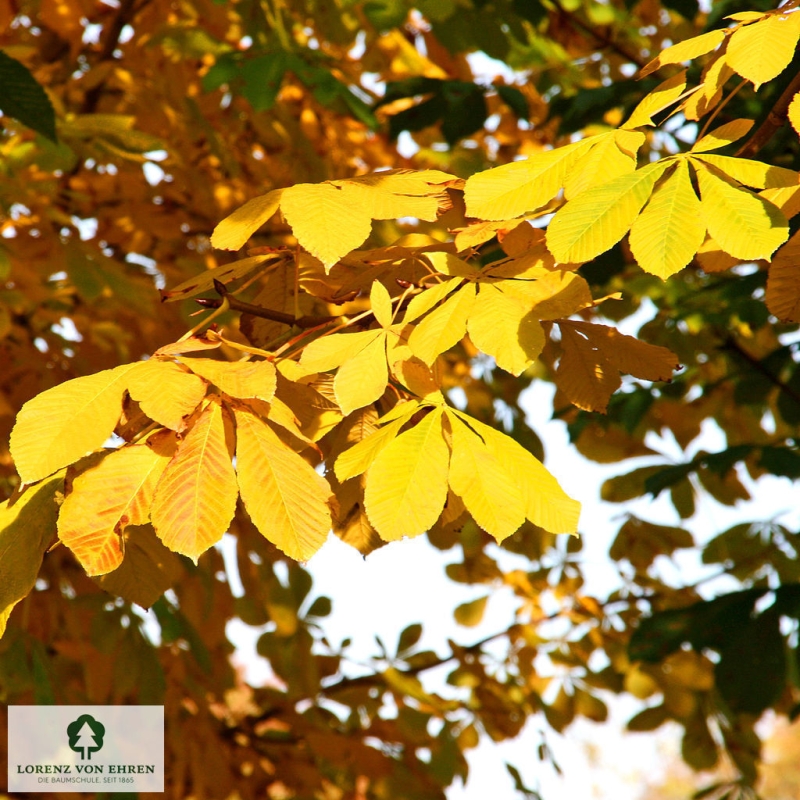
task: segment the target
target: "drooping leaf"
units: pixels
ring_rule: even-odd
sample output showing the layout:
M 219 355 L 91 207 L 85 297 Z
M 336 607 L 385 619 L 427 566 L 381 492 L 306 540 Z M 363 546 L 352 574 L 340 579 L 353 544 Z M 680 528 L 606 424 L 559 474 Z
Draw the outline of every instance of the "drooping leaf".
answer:
M 673 172 L 669 173 L 655 190 L 643 212 L 633 221 L 630 233 L 630 245 L 637 262 L 646 271 L 665 279 L 684 268 L 692 259 L 704 240 L 706 231 L 700 208 L 700 202 L 695 193 L 690 180 L 688 165 L 682 160 L 677 165 Z
M 74 379 L 41 393 L 25 404 L 20 411 L 11 434 L 10 448 L 15 465 L 23 483 L 33 483 L 72 463 L 102 446 L 111 434 L 121 414 L 127 376 L 135 364 L 127 364 L 116 368 Z
M 205 395 L 207 387 L 203 381 L 174 362 L 153 358 L 136 364 L 127 375 L 127 389 L 131 397 L 138 402 L 145 414 L 165 427 L 181 432 L 186 427 L 186 420 L 197 407 Z
M 246 410 L 235 408 L 234 412 L 237 428 L 236 470 L 239 488 L 246 509 L 253 523 L 265 537 L 293 559 L 307 561 L 325 542 L 331 525 L 329 503 L 332 497 L 329 485 L 305 460 L 283 444 L 268 425 Z
M 496 458 L 478 435 L 455 415 L 446 414 L 451 425 L 452 437 L 449 478 L 450 487 L 462 500 L 475 522 L 499 541 L 508 537 L 520 527 L 526 518 L 526 511 L 521 492 L 515 482 L 514 478 Z
M 34 587 L 44 555 L 55 536 L 58 507 L 56 503 L 56 493 L 63 490 L 63 473 L 37 486 L 29 489 L 11 505 L 6 501 L 0 505 L 0 638 L 4 633 L 8 617 L 15 604 L 24 598 Z
M 774 14 L 752 24 L 740 27 L 731 35 L 726 52 L 726 61 L 738 74 L 752 82 L 756 90 L 763 84 L 776 78 L 790 63 L 794 55 L 800 31 L 800 20 L 796 14 Z
M 61 540 L 75 555 L 89 576 L 106 574 L 118 568 L 123 561 L 122 538 L 127 525 L 142 525 L 148 522 L 155 488 L 174 452 L 176 444 L 173 437 L 160 437 L 155 441 L 149 443 L 124 447 L 105 456 L 98 465 L 90 468 L 74 479 L 72 490 L 63 503 L 58 520 L 58 533 Z
M 221 539 L 233 517 L 238 491 L 232 462 L 233 436 L 231 421 L 221 404 L 212 398 L 181 442 L 158 482 L 151 508 L 151 519 L 161 541 L 170 549 L 196 560 L 204 552 Z
M 370 521 L 383 539 L 390 541 L 421 534 L 434 524 L 442 510 L 447 494 L 447 477 L 449 454 L 442 430 L 442 409 L 434 408 L 418 423 L 392 440 L 377 456 L 368 470 L 365 497 L 366 510 Z
M 468 319 L 475 301 L 476 289 L 474 284 L 470 283 L 451 295 L 439 306 L 429 313 L 414 328 L 407 342 L 413 353 L 429 366 L 437 357 L 461 340 L 466 332 Z
M 214 230 L 211 237 L 212 246 L 219 249 L 236 250 L 240 249 L 251 236 L 278 210 L 283 190 L 277 189 L 260 196 L 253 198 L 219 223 Z
M 494 284 L 481 284 L 474 307 L 468 319 L 467 328 L 471 340 L 482 351 L 492 356 L 501 368 L 514 375 L 519 375 L 529 367 L 541 352 L 545 342 L 543 331 L 530 306 L 502 291 Z
M 788 237 L 788 225 L 781 211 L 769 202 L 747 190 L 738 188 L 707 169 L 695 169 L 700 189 L 704 220 L 709 233 L 725 252 L 744 260 L 768 259 L 772 254 Z
M 618 371 L 609 360 L 573 327 L 565 324 L 561 326 L 563 354 L 555 374 L 556 383 L 574 405 L 588 411 L 605 411 L 610 397 L 621 384 Z
M 690 61 L 715 49 L 725 40 L 725 33 L 721 30 L 713 30 L 708 32 L 677 43 L 666 48 L 654 59 L 649 62 L 639 73 L 639 77 L 642 78 L 657 70 L 662 66 L 670 64 L 677 64 Z

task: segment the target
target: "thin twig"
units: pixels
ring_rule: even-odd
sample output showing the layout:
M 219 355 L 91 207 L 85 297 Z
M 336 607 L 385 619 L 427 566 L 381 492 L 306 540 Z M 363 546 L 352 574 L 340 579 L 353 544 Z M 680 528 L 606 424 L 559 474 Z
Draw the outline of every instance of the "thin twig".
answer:
M 785 123 L 789 106 L 793 98 L 800 90 L 800 72 L 798 72 L 785 89 L 763 122 L 747 142 L 736 152 L 736 156 L 742 158 L 752 157 L 760 150 Z

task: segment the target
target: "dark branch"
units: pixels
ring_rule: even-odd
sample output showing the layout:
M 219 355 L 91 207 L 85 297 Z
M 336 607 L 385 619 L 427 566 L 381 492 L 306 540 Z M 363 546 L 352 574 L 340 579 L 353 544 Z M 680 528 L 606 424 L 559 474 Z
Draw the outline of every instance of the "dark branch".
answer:
M 743 158 L 751 157 L 757 153 L 786 122 L 789 105 L 794 97 L 800 90 L 800 72 L 798 72 L 783 92 L 763 122 L 747 142 L 737 151 L 736 156 Z

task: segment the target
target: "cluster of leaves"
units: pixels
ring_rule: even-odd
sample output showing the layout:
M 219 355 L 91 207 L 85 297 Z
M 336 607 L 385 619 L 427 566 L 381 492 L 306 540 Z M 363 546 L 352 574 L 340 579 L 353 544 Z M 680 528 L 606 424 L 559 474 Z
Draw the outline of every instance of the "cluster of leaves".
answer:
M 800 320 L 798 139 L 800 83 L 793 68 L 800 26 L 795 4 L 745 13 L 722 2 L 706 17 L 690 3 L 650 3 L 386 2 L 186 3 L 166 17 L 157 4 L 127 2 L 90 13 L 76 0 L 43 0 L 13 8 L 0 0 L 0 21 L 13 79 L 2 149 L 0 280 L 0 420 L 11 447 L 0 454 L 5 502 L 0 508 L 0 691 L 5 702 L 165 702 L 168 720 L 169 790 L 176 795 L 434 797 L 467 770 L 464 753 L 481 739 L 513 738 L 535 714 L 559 732 L 577 716 L 605 720 L 604 692 L 627 692 L 650 703 L 628 726 L 650 731 L 671 718 L 684 726 L 683 757 L 693 768 L 710 769 L 724 753 L 748 787 L 757 780 L 756 716 L 768 707 L 791 715 L 797 707 L 796 646 L 787 648 L 780 618 L 797 619 L 798 554 L 791 531 L 777 524 L 736 526 L 704 546 L 702 560 L 739 581 L 741 590 L 708 602 L 695 587 L 669 585 L 659 575 L 659 559 L 695 545 L 690 531 L 628 515 L 610 549 L 624 586 L 602 602 L 584 590 L 579 539 L 552 534 L 577 531 L 579 506 L 544 467 L 539 437 L 526 425 L 519 396 L 535 378 L 555 383 L 554 408 L 581 454 L 605 464 L 648 455 L 649 462 L 604 483 L 603 499 L 620 503 L 667 491 L 680 519 L 693 517 L 698 490 L 729 506 L 749 496 L 742 474 L 800 477 L 795 436 L 800 414 L 800 369 L 788 334 Z M 447 575 L 458 583 L 510 588 L 519 602 L 513 626 L 468 647 L 451 641 L 444 655 L 418 649 L 422 626 L 408 626 L 391 652 L 380 642 L 371 673 L 354 678 L 345 643 L 336 649 L 320 631 L 331 601 L 312 597 L 304 562 L 332 531 L 362 552 L 426 531 L 433 546 L 462 553 Z M 277 678 L 255 689 L 233 673 L 225 625 L 232 617 L 265 629 L 258 646 Z M 525 73 L 525 83 L 479 85 L 464 54 L 478 49 Z M 24 101 L 43 84 L 58 115 L 57 143 L 33 137 L 24 125 L 51 134 Z M 215 543 L 233 533 L 244 596 L 235 598 Z M 187 304 L 155 306 L 154 277 L 167 301 L 196 301 L 213 311 L 185 335 Z M 727 440 L 720 453 L 690 450 L 704 423 L 713 420 Z M 688 455 L 670 464 L 649 446 L 667 429 Z M 648 304 L 657 312 L 635 337 L 613 326 Z M 154 608 L 161 642 L 154 647 L 130 604 Z M 456 621 L 468 627 L 480 621 L 489 594 L 456 609 Z M 420 151 L 401 161 L 390 139 L 410 130 Z M 448 663 L 447 687 L 432 691 L 423 676 Z M 85 12 L 104 34 L 95 46 L 79 21 Z M 527 559 L 524 569 L 508 569 L 496 546 Z M 666 69 L 667 80 L 631 84 L 631 66 L 644 78 Z M 245 248 L 230 262 L 219 251 Z M 530 792 L 512 767 L 517 791 Z

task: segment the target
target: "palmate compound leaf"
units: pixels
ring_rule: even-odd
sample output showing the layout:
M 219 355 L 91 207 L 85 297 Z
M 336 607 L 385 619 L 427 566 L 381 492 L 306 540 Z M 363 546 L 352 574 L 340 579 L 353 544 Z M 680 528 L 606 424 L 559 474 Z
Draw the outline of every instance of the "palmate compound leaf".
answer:
M 34 587 L 44 555 L 54 538 L 57 512 L 56 493 L 63 490 L 64 477 L 63 472 L 45 482 L 24 492 L 12 506 L 6 501 L 0 505 L 0 638 L 4 633 L 7 620 L 13 607 L 29 593 Z
M 482 351 L 492 356 L 501 368 L 514 375 L 519 375 L 532 364 L 541 352 L 545 343 L 544 333 L 530 305 L 518 298 L 502 291 L 498 284 L 480 284 L 476 302 L 468 319 L 467 328 L 471 341 Z
M 535 525 L 553 533 L 576 533 L 581 505 L 565 493 L 551 473 L 529 452 L 513 439 L 489 426 L 476 420 L 461 412 L 449 408 L 448 414 L 455 414 L 481 437 L 494 459 L 502 465 L 520 491 L 524 505 L 526 518 Z
M 753 83 L 755 89 L 775 78 L 788 67 L 794 55 L 800 33 L 800 16 L 796 12 L 787 14 L 774 14 L 752 24 L 739 27 L 731 36 L 725 55 L 725 59 L 729 66 L 740 75 Z
M 168 548 L 196 560 L 204 552 L 222 538 L 234 514 L 238 490 L 232 462 L 233 446 L 233 427 L 227 412 L 216 398 L 210 398 L 202 412 L 181 442 L 158 482 L 151 508 L 151 520 L 159 537 Z
M 146 444 L 127 446 L 109 453 L 95 466 L 88 469 L 74 479 L 71 492 L 66 498 L 59 513 L 58 524 L 59 538 L 75 555 L 89 576 L 106 574 L 118 568 L 123 561 L 122 536 L 127 525 L 143 525 L 150 520 L 150 508 L 157 483 L 174 453 L 177 443 L 173 433 L 165 436 L 162 432 L 151 437 Z
M 647 137 L 641 131 L 617 130 L 598 136 L 598 143 L 580 157 L 571 169 L 564 185 L 564 195 L 567 200 L 595 186 L 602 185 L 619 176 L 634 171 L 636 167 L 636 154 Z
M 330 506 L 332 495 L 329 485 L 304 459 L 285 445 L 264 421 L 244 408 L 234 408 L 237 431 L 236 467 L 239 489 L 246 509 L 253 523 L 265 537 L 290 557 L 300 561 L 308 560 L 324 544 L 331 526 Z
M 127 376 L 135 365 L 127 364 L 91 375 L 70 380 L 38 395 L 26 403 L 20 411 L 10 438 L 10 450 L 18 472 L 24 484 L 36 482 L 101 447 L 111 434 L 121 414 Z
M 436 522 L 444 506 L 447 495 L 447 480 L 449 453 L 442 429 L 442 407 L 435 407 L 415 425 L 393 439 L 377 456 L 366 474 L 365 507 L 370 522 L 384 540 L 391 541 L 422 534 Z
M 373 219 L 393 219 L 405 216 L 412 216 L 429 221 L 436 220 L 445 185 L 457 185 L 461 182 L 452 176 L 435 170 L 411 171 L 393 170 L 344 180 L 328 181 L 318 184 L 300 184 L 253 199 L 220 223 L 212 235 L 212 245 L 226 249 L 239 249 L 247 240 L 279 207 L 299 242 L 307 251 L 321 260 L 327 269 L 364 242 L 370 232 Z
M 525 522 L 526 509 L 522 493 L 504 464 L 497 459 L 481 438 L 457 416 L 446 411 L 446 416 L 450 424 L 452 433 L 452 447 L 448 480 L 451 490 L 459 496 L 476 523 L 500 542 L 512 534 Z
M 630 247 L 637 262 L 645 271 L 665 279 L 684 268 L 691 260 L 704 241 L 706 229 L 701 213 L 700 202 L 691 184 L 688 166 L 685 160 L 681 160 L 656 188 L 642 213 L 633 222 L 630 233 Z
M 127 389 L 132 399 L 138 402 L 142 410 L 151 419 L 172 430 L 181 431 L 185 428 L 187 419 L 197 407 L 205 395 L 207 387 L 204 381 L 174 362 L 154 358 L 136 363 L 127 375 Z
M 257 399 L 269 402 L 274 396 L 277 384 L 276 368 L 272 362 L 264 360 L 260 361 L 246 361 L 230 362 L 195 357 L 186 359 L 182 362 L 194 373 L 215 386 L 229 397 L 240 399 Z
M 621 176 L 606 184 L 589 190 L 568 201 L 556 214 L 548 227 L 547 236 L 547 247 L 559 263 L 581 263 L 592 259 L 609 249 L 625 235 L 651 194 L 656 181 L 667 168 L 670 162 L 666 159 L 646 166 L 632 173 Z
M 736 186 L 727 178 L 706 167 L 702 167 L 692 160 L 699 185 L 704 219 L 710 235 L 726 253 L 744 260 L 769 259 L 773 252 L 787 239 L 789 231 L 786 219 L 781 211 L 767 200 L 745 189 Z

